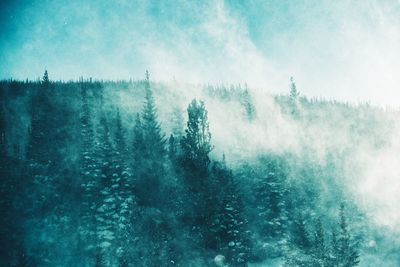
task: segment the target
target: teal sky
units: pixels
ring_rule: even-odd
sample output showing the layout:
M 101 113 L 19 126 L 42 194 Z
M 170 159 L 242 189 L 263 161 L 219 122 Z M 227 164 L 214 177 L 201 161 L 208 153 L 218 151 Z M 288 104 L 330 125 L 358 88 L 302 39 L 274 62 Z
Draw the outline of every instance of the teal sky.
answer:
M 382 105 L 400 106 L 400 0 L 390 0 L 293 1 L 285 0 L 213 1 L 135 1 L 123 0 L 109 1 L 103 0 L 37 1 L 13 0 L 0 3 L 0 78 L 37 79 L 46 67 L 53 79 L 76 79 L 81 76 L 105 79 L 117 79 L 142 78 L 145 69 L 149 69 L 153 79 L 167 81 L 174 80 L 201 83 L 248 83 L 251 87 L 282 94 L 288 90 L 289 77 L 294 76 L 302 93 L 311 97 L 333 98 L 352 102 L 367 101 Z

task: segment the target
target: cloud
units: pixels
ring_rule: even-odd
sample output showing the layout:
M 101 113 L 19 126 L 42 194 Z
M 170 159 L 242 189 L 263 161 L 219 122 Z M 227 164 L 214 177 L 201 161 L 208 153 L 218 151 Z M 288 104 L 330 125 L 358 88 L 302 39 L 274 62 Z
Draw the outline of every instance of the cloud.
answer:
M 8 32 L 7 41 L 2 46 L 1 77 L 34 78 L 40 75 L 44 68 L 48 68 L 52 77 L 66 79 L 89 76 L 105 79 L 125 79 L 141 77 L 144 70 L 149 69 L 157 80 L 177 79 L 199 83 L 247 83 L 253 87 L 277 93 L 285 92 L 288 77 L 294 76 L 305 95 L 352 101 L 369 101 L 376 104 L 398 106 L 400 77 L 398 73 L 400 58 L 400 4 L 395 0 L 377 1 L 323 1 L 313 4 L 307 1 L 251 1 L 243 3 L 232 1 L 212 0 L 199 3 L 181 0 L 172 3 L 147 1 L 88 1 L 84 3 L 74 0 L 67 3 L 59 1 L 34 1 L 29 5 L 23 2 L 14 10 L 4 14 L 12 13 L 14 19 L 6 22 L 2 32 Z

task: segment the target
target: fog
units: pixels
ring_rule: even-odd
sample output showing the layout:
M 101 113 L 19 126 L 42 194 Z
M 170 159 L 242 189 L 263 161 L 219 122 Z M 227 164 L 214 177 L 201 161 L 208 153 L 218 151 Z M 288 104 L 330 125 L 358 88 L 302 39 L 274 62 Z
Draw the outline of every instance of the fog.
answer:
M 306 156 L 310 152 L 313 159 L 317 164 L 326 165 L 331 152 L 336 154 L 343 166 L 343 177 L 336 177 L 360 206 L 378 226 L 390 229 L 399 239 L 400 229 L 400 210 L 398 204 L 400 200 L 399 192 L 400 184 L 400 160 L 396 155 L 400 155 L 400 125 L 398 119 L 399 111 L 395 109 L 377 107 L 362 104 L 358 106 L 350 106 L 338 103 L 320 100 L 322 106 L 312 109 L 299 107 L 301 116 L 315 118 L 310 121 L 296 119 L 282 112 L 282 108 L 277 104 L 273 95 L 255 89 L 249 88 L 255 106 L 256 118 L 250 123 L 243 114 L 243 109 L 238 101 L 233 100 L 227 102 L 208 96 L 202 86 L 175 83 L 166 85 L 160 84 L 159 95 L 155 95 L 160 111 L 160 118 L 167 133 L 171 132 L 170 122 L 173 115 L 173 108 L 179 107 L 184 117 L 187 104 L 193 98 L 201 99 L 205 101 L 209 113 L 210 127 L 215 148 L 213 155 L 220 159 L 224 152 L 227 156 L 227 160 L 234 165 L 266 152 L 272 152 L 278 154 L 283 154 L 288 151 L 300 157 Z M 134 105 L 138 96 L 127 91 L 119 99 L 112 96 L 109 101 L 117 101 L 116 105 L 126 108 L 130 112 L 134 112 L 140 104 Z M 285 88 L 289 92 L 289 82 Z M 165 103 L 174 103 L 166 106 Z
M 119 79 L 140 78 L 144 69 L 148 69 L 158 80 L 167 81 L 175 80 L 199 83 L 246 83 L 263 91 L 282 93 L 289 77 L 294 76 L 306 95 L 353 102 L 366 101 L 380 105 L 398 106 L 399 95 L 398 91 L 400 55 L 400 3 L 394 0 L 376 1 L 296 1 L 251 1 L 247 3 L 238 3 L 234 1 L 206 1 L 199 3 L 184 1 L 159 3 L 152 1 L 68 1 L 30 1 L 4 2 L 2 6 L 1 78 L 36 79 L 38 69 L 52 69 L 53 78 L 67 80 L 82 76 L 103 79 Z
M 128 142 L 133 142 L 136 114 L 141 114 L 146 93 L 143 89 L 144 72 L 149 69 L 151 87 L 162 132 L 168 137 L 172 134 L 181 139 L 188 120 L 187 108 L 192 99 L 203 100 L 207 111 L 213 148 L 210 154 L 212 160 L 226 164 L 238 178 L 244 166 L 263 166 L 259 158 L 266 155 L 287 159 L 287 184 L 315 182 L 308 185 L 322 190 L 316 212 L 327 211 L 326 220 L 336 217 L 338 200 L 350 203 L 350 209 L 363 215 L 361 266 L 397 266 L 398 258 L 385 258 L 386 254 L 393 253 L 400 243 L 400 109 L 400 48 L 400 0 L 372 1 L 302 1 L 254 0 L 243 3 L 239 1 L 173 1 L 169 2 L 120 0 L 116 1 L 21 1 L 4 1 L 0 6 L 0 76 L 2 88 L 0 103 L 5 115 L 6 151 L 23 162 L 25 156 L 15 156 L 28 150 L 33 116 L 29 106 L 36 90 L 45 84 L 41 79 L 43 69 L 50 70 L 50 85 L 57 88 L 53 103 L 62 103 L 59 112 L 68 119 L 65 125 L 69 125 L 64 142 L 72 146 L 62 147 L 63 162 L 72 162 L 71 173 L 79 174 L 79 141 L 77 137 L 81 104 L 80 89 L 87 85 L 94 121 L 105 115 L 110 122 L 117 109 L 120 113 Z M 29 247 L 36 247 L 32 237 L 45 231 L 36 225 L 24 241 Z M 254 113 L 250 119 L 246 113 L 243 92 L 248 92 Z M 289 94 L 292 75 L 300 95 L 294 100 Z M 242 177 L 239 183 L 249 199 L 246 183 L 251 184 L 253 177 Z M 282 266 L 280 257 L 259 266 Z M 56 227 L 43 236 L 60 235 Z M 175 177 L 169 161 L 167 178 Z M 6 79 L 21 80 L 14 83 Z M 39 214 L 35 220 L 42 221 Z

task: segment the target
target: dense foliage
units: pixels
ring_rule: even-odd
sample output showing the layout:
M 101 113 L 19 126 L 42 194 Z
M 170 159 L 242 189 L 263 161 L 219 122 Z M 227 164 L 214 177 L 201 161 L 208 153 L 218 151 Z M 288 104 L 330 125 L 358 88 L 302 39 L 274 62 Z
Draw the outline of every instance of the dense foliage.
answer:
M 78 82 L 50 82 L 47 71 L 41 81 L 1 81 L 0 126 L 1 189 L 0 218 L 0 266 L 9 266 L 246 266 L 259 263 L 269 267 L 274 260 L 285 266 L 358 266 L 363 249 L 363 233 L 369 229 L 362 214 L 334 181 L 321 183 L 333 175 L 329 165 L 323 167 L 306 157 L 302 159 L 288 151 L 279 154 L 266 151 L 239 163 L 228 163 L 224 155 L 215 155 L 206 102 L 194 98 L 188 105 L 186 126 L 179 111 L 172 112 L 170 133 L 162 126 L 148 72 L 145 80 L 134 82 L 101 82 L 82 79 Z M 251 123 L 258 115 L 247 87 L 221 88 L 208 86 L 204 90 L 210 97 L 227 101 L 238 98 L 243 111 L 243 118 Z M 108 100 L 109 91 L 122 91 L 134 87 L 140 107 L 132 114 Z M 302 100 L 292 79 L 290 97 L 277 97 L 276 101 L 287 116 L 300 120 L 299 109 Z M 323 188 L 328 185 L 330 189 L 328 198 Z M 324 203 L 329 198 L 330 204 L 327 208 Z M 174 105 L 166 101 L 163 105 Z

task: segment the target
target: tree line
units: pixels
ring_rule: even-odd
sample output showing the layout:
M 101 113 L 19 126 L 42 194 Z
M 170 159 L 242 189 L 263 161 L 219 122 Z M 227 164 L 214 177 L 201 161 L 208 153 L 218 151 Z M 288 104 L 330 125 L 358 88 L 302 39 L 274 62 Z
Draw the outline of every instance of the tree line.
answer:
M 7 266 L 121 266 L 245 266 L 270 259 L 281 259 L 284 266 L 358 266 L 360 254 L 359 245 L 349 224 L 345 203 L 337 200 L 338 215 L 335 221 L 325 221 L 322 214 L 312 215 L 316 209 L 318 193 L 303 195 L 305 188 L 313 185 L 295 185 L 289 179 L 287 158 L 272 154 L 261 155 L 255 160 L 231 168 L 225 159 L 225 155 L 219 160 L 212 153 L 213 147 L 206 105 L 202 100 L 192 99 L 187 108 L 187 121 L 184 131 L 176 131 L 167 136 L 162 128 L 154 98 L 149 72 L 140 84 L 145 93 L 142 110 L 135 115 L 134 126 L 129 134 L 118 109 L 111 113 L 104 106 L 101 83 L 83 80 L 74 84 L 74 94 L 79 91 L 78 100 L 72 103 L 58 102 L 56 84 L 50 80 L 46 71 L 41 82 L 29 83 L 29 99 L 28 112 L 30 121 L 23 155 L 12 156 L 7 141 L 8 127 L 12 124 L 5 115 L 6 98 L 2 98 L 0 113 L 1 201 L 1 264 Z M 249 120 L 253 119 L 256 113 L 246 88 L 243 99 Z M 291 98 L 294 104 L 298 95 L 293 81 Z M 69 113 L 74 105 L 79 114 Z

